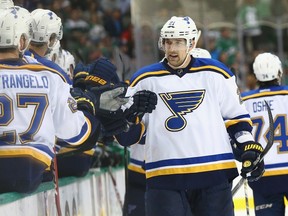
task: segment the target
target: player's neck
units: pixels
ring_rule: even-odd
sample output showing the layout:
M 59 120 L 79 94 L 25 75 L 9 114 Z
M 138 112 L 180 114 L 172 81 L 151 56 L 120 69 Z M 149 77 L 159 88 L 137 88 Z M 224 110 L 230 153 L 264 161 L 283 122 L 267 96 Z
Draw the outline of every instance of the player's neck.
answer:
M 36 46 L 30 45 L 29 49 L 33 51 L 38 55 L 42 57 L 44 57 L 47 50 L 47 47 L 45 46 L 38 47 Z
M 3 52 L 1 53 L 0 51 L 0 60 L 9 59 L 19 58 L 19 53 L 16 49 L 13 53 L 13 51 L 9 52 Z

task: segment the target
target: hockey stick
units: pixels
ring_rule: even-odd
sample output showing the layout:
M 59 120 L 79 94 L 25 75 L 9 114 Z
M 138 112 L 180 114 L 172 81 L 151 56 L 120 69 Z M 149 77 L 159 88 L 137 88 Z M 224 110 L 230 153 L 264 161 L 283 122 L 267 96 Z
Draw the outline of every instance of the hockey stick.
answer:
M 125 194 L 127 193 L 128 187 L 128 153 L 127 146 L 124 146 L 124 165 L 125 181 Z M 125 77 L 126 69 L 122 56 L 119 51 L 119 57 L 122 63 L 122 71 L 123 69 L 122 74 L 122 81 L 126 81 L 124 79 Z
M 86 62 L 83 57 L 81 53 L 80 54 L 79 49 L 76 49 L 75 52 L 76 58 L 77 56 L 79 60 L 84 64 L 86 64 Z
M 267 108 L 269 119 L 269 136 L 268 141 L 266 145 L 266 146 L 263 151 L 254 162 L 255 164 L 256 165 L 261 162 L 264 158 L 264 157 L 268 152 L 271 148 L 273 144 L 274 140 L 274 127 L 273 118 L 272 114 L 271 109 L 266 101 L 264 99 L 265 104 Z M 232 196 L 236 195 L 235 194 L 243 184 L 245 179 L 242 177 L 232 190 Z
M 111 166 L 109 166 L 108 169 L 108 173 L 111 178 L 114 188 L 117 199 L 122 211 L 123 214 L 123 205 L 119 191 L 117 187 L 117 184 L 115 179 L 113 175 L 111 170 Z
M 247 216 L 250 216 L 250 209 L 249 205 L 248 190 L 248 183 L 246 178 L 244 181 L 244 190 L 245 198 L 246 208 L 246 212 Z
M 57 165 L 56 150 L 54 146 L 54 151 L 55 155 L 53 161 L 53 167 L 52 165 L 53 172 L 52 170 L 53 174 L 53 178 L 55 191 L 55 199 L 57 214 L 58 216 L 62 216 L 60 201 L 59 187 L 58 180 L 58 167 Z

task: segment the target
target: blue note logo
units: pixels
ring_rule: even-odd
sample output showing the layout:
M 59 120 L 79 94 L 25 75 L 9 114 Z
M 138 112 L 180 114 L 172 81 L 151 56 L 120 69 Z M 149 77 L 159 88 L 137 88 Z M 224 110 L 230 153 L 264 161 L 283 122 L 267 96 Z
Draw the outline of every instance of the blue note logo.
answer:
M 204 98 L 205 94 L 205 90 L 191 90 L 189 91 L 174 92 L 166 93 L 161 93 L 159 94 L 161 98 L 165 104 L 172 113 L 173 115 L 167 118 L 165 122 L 165 126 L 167 130 L 174 132 L 177 132 L 182 130 L 186 127 L 187 123 L 187 120 L 183 117 L 187 114 L 192 112 L 198 108 L 202 102 Z

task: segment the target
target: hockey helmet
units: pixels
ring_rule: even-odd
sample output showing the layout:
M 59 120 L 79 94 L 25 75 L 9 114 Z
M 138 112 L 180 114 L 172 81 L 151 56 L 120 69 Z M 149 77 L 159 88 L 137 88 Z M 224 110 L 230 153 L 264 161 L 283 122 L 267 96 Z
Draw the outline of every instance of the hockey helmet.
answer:
M 56 43 L 50 46 L 49 45 L 50 40 L 52 35 L 55 35 L 57 40 L 61 40 L 63 35 L 63 29 L 62 25 L 61 18 L 56 15 L 55 13 L 50 10 L 44 9 L 35 9 L 35 10 L 31 12 L 32 18 L 34 19 L 35 23 L 33 27 L 33 34 L 31 40 L 31 41 L 41 43 L 48 43 L 48 48 L 52 48 Z
M 3 48 L 13 48 L 18 47 L 19 51 L 24 51 L 19 48 L 21 36 L 24 36 L 27 42 L 27 46 L 28 46 L 30 39 L 30 35 L 31 31 L 29 29 L 29 24 L 28 26 L 27 21 L 29 18 L 29 12 L 26 14 L 15 9 L 13 6 L 12 8 L 6 9 L 0 9 L 0 47 Z
M 261 53 L 263 54 L 259 54 L 255 59 L 253 64 L 253 68 L 255 75 L 257 79 L 258 80 L 262 82 L 270 81 L 276 79 L 281 79 L 283 72 L 281 62 L 277 56 L 273 54 L 269 53 Z
M 164 39 L 173 39 L 182 38 L 186 39 L 186 43 L 187 49 L 191 48 L 193 43 L 193 40 L 196 40 L 198 36 L 198 31 L 196 26 L 193 20 L 189 17 L 188 16 L 184 17 L 178 17 L 174 16 L 165 23 L 160 32 L 160 37 L 158 43 L 159 48 L 163 50 L 163 47 Z

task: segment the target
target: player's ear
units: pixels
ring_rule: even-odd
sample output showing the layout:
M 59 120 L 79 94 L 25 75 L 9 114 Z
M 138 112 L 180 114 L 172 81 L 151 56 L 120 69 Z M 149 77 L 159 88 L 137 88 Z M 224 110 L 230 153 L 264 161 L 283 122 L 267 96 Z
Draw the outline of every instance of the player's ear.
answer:
M 28 46 L 29 44 L 28 45 L 29 42 L 25 36 L 23 35 L 21 35 L 19 46 L 19 51 L 21 52 L 25 50 Z
M 193 39 L 191 44 L 192 44 L 189 49 L 190 52 L 193 48 L 197 47 L 196 46 L 196 42 L 195 38 Z

